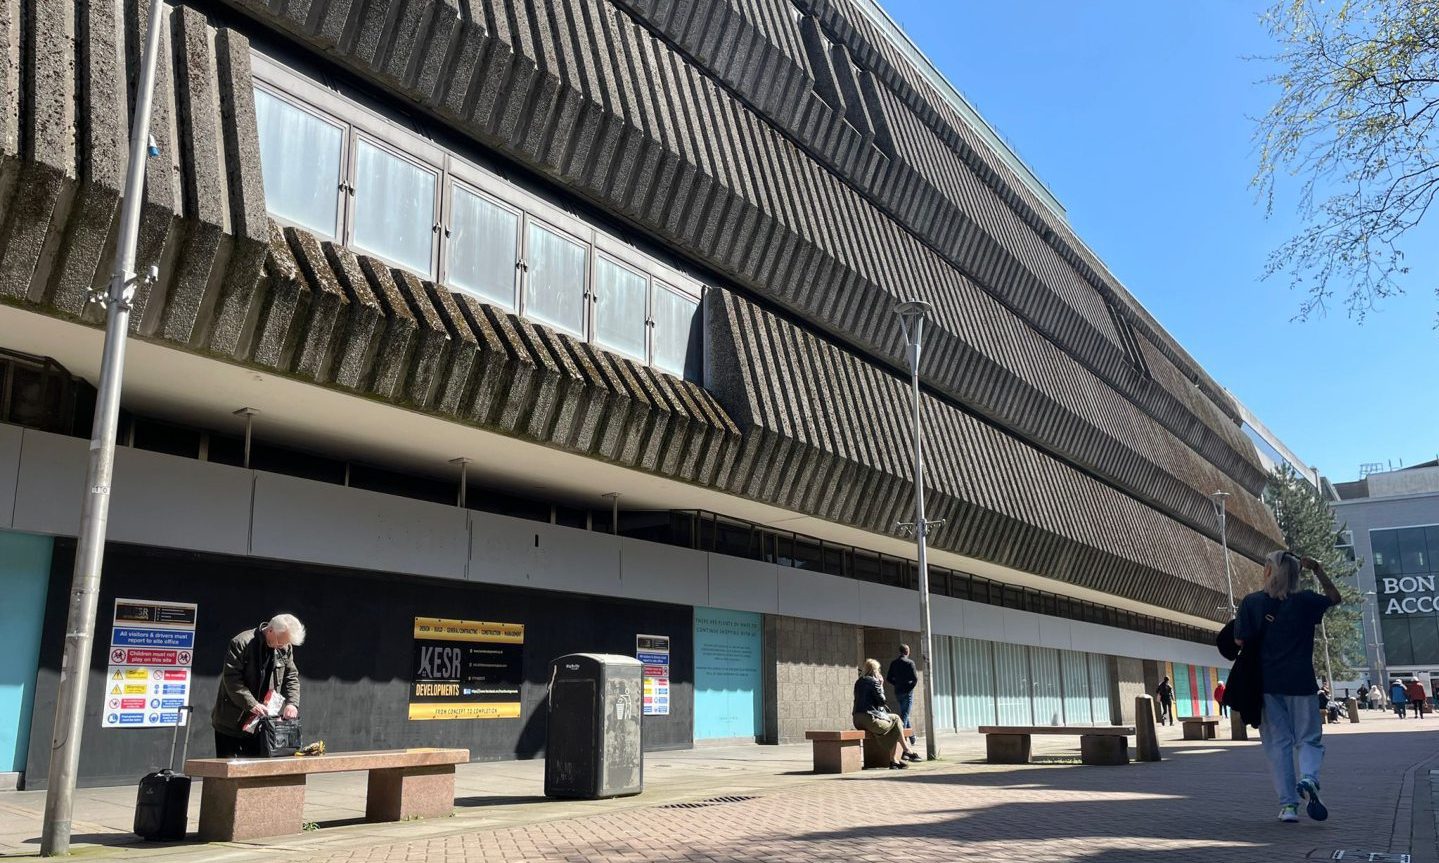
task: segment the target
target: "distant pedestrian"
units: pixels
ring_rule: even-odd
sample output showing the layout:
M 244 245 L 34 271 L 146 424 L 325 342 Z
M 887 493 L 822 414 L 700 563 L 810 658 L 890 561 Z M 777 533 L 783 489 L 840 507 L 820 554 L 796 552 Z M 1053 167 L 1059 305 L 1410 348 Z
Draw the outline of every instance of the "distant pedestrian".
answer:
M 914 661 L 910 657 L 910 647 L 902 643 L 899 647 L 899 656 L 890 663 L 886 678 L 895 691 L 898 711 L 911 747 L 916 742 L 912 730 L 911 715 L 915 689 L 919 681 L 918 675 Z
M 885 697 L 879 662 L 868 658 L 859 668 L 859 676 L 855 683 L 852 713 L 854 727 L 875 735 L 884 746 L 887 754 L 891 760 L 889 767 L 893 769 L 902 769 L 906 767 L 905 761 L 917 761 L 922 760 L 911 748 L 904 736 L 900 718 L 889 711 Z
M 1408 697 L 1406 689 L 1402 682 L 1397 679 L 1391 682 L 1389 697 L 1395 713 L 1401 719 L 1406 718 L 1406 713 L 1408 701 Z
M 1382 710 L 1384 707 L 1384 696 L 1377 684 L 1372 684 L 1369 690 L 1369 702 L 1372 709 Z
M 1226 717 L 1229 715 L 1228 706 L 1223 703 L 1225 688 L 1224 682 L 1220 681 L 1216 686 L 1214 692 L 1214 701 L 1218 708 L 1219 714 Z
M 1160 706 L 1160 724 L 1173 725 L 1173 689 L 1169 677 L 1165 676 L 1157 688 L 1156 693 L 1157 700 Z
M 1415 718 L 1422 718 L 1427 706 L 1427 697 L 1422 684 L 1416 678 L 1411 678 L 1405 688 L 1409 702 L 1412 706 Z
M 1341 602 L 1341 594 L 1316 560 L 1277 550 L 1266 557 L 1263 589 L 1244 597 L 1234 629 L 1237 644 L 1259 643 L 1263 694 L 1261 740 L 1271 767 L 1273 784 L 1281 803 L 1280 822 L 1297 822 L 1299 800 L 1307 798 L 1307 813 L 1315 820 L 1326 820 L 1328 813 L 1319 796 L 1319 775 L 1324 753 L 1321 718 L 1315 703 L 1314 632 L 1329 608 Z M 1302 569 L 1311 569 L 1325 593 L 1299 589 Z M 1299 759 L 1299 779 L 1295 779 L 1295 755 Z

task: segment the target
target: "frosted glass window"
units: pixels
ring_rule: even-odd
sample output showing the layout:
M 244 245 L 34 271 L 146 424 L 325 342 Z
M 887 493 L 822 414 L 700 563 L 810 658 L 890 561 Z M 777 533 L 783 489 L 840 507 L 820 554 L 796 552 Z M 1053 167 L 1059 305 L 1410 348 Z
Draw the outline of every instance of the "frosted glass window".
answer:
M 646 301 L 648 290 L 648 278 L 602 257 L 596 260 L 594 289 L 595 301 L 595 339 L 602 346 L 627 354 L 643 362 L 645 357 Z
M 269 211 L 277 217 L 328 237 L 336 236 L 337 213 L 344 133 L 342 128 L 284 101 L 264 90 L 256 88 L 255 104 L 266 204 Z
M 691 330 L 699 305 L 697 301 L 673 291 L 664 288 L 657 284 L 654 292 L 653 365 L 676 376 L 683 376 L 687 357 Z
M 933 636 L 934 668 L 929 681 L 933 692 L 932 699 L 935 712 L 935 728 L 947 730 L 957 730 L 955 722 L 955 696 L 953 682 L 953 666 L 951 656 L 951 637 L 943 636 Z
M 354 244 L 360 248 L 378 254 L 418 273 L 429 274 L 432 270 L 435 201 L 437 185 L 436 174 L 360 139 L 357 145 L 355 183 Z
M 1092 724 L 1097 720 L 1093 719 L 1088 656 L 1083 653 L 1065 650 L 1061 652 L 1064 699 L 1065 723 L 1070 724 Z
M 532 221 L 527 228 L 527 258 L 528 270 L 525 312 L 527 316 L 576 334 L 583 334 L 584 314 L 583 300 L 586 265 L 586 248 Z
M 1091 701 L 1091 712 L 1096 723 L 1107 723 L 1112 721 L 1113 707 L 1115 697 L 1111 679 L 1109 675 L 1107 658 L 1103 655 L 1089 654 Z
M 459 186 L 453 186 L 450 231 L 447 248 L 447 280 L 456 287 L 472 293 L 489 302 L 512 308 L 514 304 L 519 215 Z
M 1061 666 L 1059 652 L 1055 649 L 1049 648 L 1029 647 L 1032 682 L 1034 722 L 1039 725 L 1064 725 L 1063 704 L 1061 693 Z
M 996 722 L 995 684 L 990 642 L 959 638 L 954 640 L 954 665 L 955 669 L 957 726 L 961 728 L 971 728 Z
M 996 680 L 997 712 L 999 724 L 1012 725 L 1029 725 L 1034 723 L 1031 707 L 1033 696 L 1028 668 L 1027 651 L 1024 646 L 1001 643 L 992 643 Z

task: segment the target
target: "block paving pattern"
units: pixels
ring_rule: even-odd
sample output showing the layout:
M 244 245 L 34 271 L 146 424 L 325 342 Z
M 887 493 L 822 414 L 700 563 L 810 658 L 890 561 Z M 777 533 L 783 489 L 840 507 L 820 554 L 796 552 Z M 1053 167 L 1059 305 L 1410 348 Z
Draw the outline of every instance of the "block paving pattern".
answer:
M 1323 783 L 1332 813 L 1330 821 L 1280 825 L 1259 744 L 1218 742 L 1186 749 L 1170 743 L 1163 763 L 1112 769 L 1046 764 L 1019 767 L 958 764 L 901 773 L 871 771 L 853 778 L 811 783 L 748 801 L 685 809 L 642 808 L 584 818 L 345 850 L 304 858 L 319 863 L 369 863 L 409 861 L 774 861 L 843 860 L 866 861 L 1048 861 L 1196 863 L 1268 863 L 1330 858 L 1334 850 L 1407 851 L 1413 780 L 1427 793 L 1428 772 L 1420 767 L 1439 758 L 1439 739 L 1418 725 L 1368 717 L 1360 726 L 1337 726 L 1327 735 L 1328 755 Z M 1433 847 L 1415 849 L 1415 863 L 1433 859 Z

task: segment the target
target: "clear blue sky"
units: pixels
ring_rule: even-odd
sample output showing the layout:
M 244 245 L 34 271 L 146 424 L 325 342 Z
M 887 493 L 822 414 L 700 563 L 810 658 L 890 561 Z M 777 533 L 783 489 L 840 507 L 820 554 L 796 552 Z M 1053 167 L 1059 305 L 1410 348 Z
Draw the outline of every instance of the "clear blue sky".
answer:
M 1389 301 L 1360 327 L 1336 307 L 1322 321 L 1290 322 L 1301 301 L 1282 276 L 1261 280 L 1266 255 L 1296 227 L 1293 199 L 1280 201 L 1269 220 L 1247 185 L 1254 169 L 1253 121 L 1271 102 L 1264 63 L 1244 58 L 1272 53 L 1273 46 L 1257 19 L 1262 3 L 1035 0 L 998 3 L 970 0 L 880 0 L 943 73 L 1006 138 L 1066 207 L 1070 223 L 1134 294 L 1198 361 L 1304 459 L 1336 481 L 1356 479 L 1361 462 L 1395 460 L 1410 464 L 1439 455 L 1439 333 L 1433 328 L 1439 301 L 1427 286 L 1439 281 L 1439 252 L 1412 241 L 1407 249 L 1415 280 L 1404 297 Z M 1432 240 L 1439 217 L 1431 217 L 1426 233 Z

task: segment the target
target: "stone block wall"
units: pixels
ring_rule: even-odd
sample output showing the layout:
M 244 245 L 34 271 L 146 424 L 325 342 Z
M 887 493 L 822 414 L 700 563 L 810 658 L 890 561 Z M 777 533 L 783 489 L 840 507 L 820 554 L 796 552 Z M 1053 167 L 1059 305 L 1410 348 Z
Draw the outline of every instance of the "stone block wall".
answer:
M 764 621 L 764 656 L 765 712 L 762 742 L 769 744 L 803 742 L 806 730 L 850 728 L 853 687 L 864 645 L 861 627 L 833 622 L 767 615 Z
M 912 727 L 921 734 L 924 728 L 923 688 L 929 684 L 928 674 L 919 658 L 921 652 L 919 632 L 868 627 L 863 630 L 864 658 L 873 658 L 880 662 L 882 673 L 887 673 L 889 664 L 898 654 L 898 647 L 901 643 L 910 645 L 911 657 L 919 668 L 921 683 L 915 691 L 915 698 L 911 718 Z M 893 687 L 885 683 L 886 697 L 891 707 L 897 711 L 897 699 Z
M 1109 659 L 1109 671 L 1114 690 L 1117 694 L 1114 715 L 1110 719 L 1119 724 L 1133 724 L 1136 720 L 1135 704 L 1137 696 L 1152 693 L 1150 689 L 1146 688 L 1144 661 L 1126 657 L 1111 657 Z

